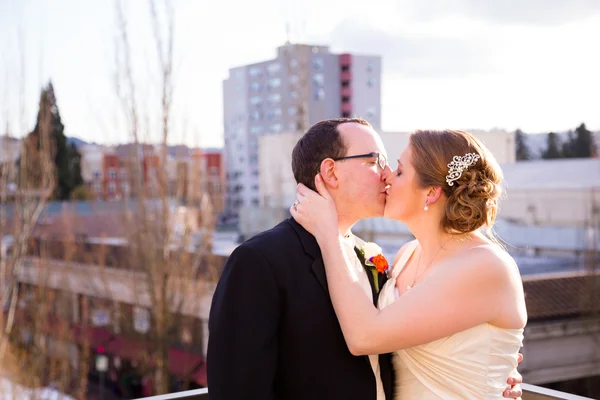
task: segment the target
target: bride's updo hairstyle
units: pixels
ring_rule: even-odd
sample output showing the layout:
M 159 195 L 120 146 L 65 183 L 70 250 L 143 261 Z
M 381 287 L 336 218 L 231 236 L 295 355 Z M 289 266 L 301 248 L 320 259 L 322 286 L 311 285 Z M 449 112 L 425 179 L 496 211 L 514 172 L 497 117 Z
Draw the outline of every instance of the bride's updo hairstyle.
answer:
M 411 148 L 413 166 L 422 187 L 440 186 L 447 199 L 444 216 L 441 221 L 441 226 L 444 231 L 451 234 L 463 234 L 475 231 L 484 226 L 490 231 L 495 221 L 503 176 L 501 169 L 491 152 L 477 139 L 469 133 L 456 130 L 418 130 L 410 136 L 409 144 Z

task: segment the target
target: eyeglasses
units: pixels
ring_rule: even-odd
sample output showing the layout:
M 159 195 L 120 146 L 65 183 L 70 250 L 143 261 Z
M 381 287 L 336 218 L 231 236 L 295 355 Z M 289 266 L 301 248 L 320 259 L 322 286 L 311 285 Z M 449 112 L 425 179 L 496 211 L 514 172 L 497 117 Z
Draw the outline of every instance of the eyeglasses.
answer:
M 371 153 L 363 154 L 359 155 L 347 156 L 334 159 L 334 161 L 338 161 L 347 159 L 364 158 L 369 158 L 376 157 L 378 166 L 384 171 L 387 164 L 387 160 L 385 156 L 383 154 L 375 152 Z

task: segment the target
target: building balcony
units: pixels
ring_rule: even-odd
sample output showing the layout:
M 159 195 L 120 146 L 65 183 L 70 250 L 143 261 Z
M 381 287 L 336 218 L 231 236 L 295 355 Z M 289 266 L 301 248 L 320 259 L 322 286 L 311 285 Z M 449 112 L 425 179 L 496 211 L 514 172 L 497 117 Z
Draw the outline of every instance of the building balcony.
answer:
M 343 82 L 348 82 L 352 81 L 352 72 L 348 70 L 344 71 L 341 71 L 340 74 L 340 81 Z
M 339 57 L 339 62 L 341 67 L 349 67 L 352 63 L 352 55 L 347 53 L 343 54 L 340 54 Z
M 348 87 L 341 87 L 340 94 L 342 98 L 347 97 L 352 97 L 352 92 L 353 92 L 351 87 L 347 86 Z
M 352 103 L 350 102 L 343 102 L 341 105 L 341 112 L 344 113 L 352 113 Z
M 554 399 L 573 400 L 592 400 L 594 399 L 548 389 L 534 385 L 522 384 L 523 392 L 522 400 L 550 400 Z M 146 400 L 209 400 L 209 393 L 207 388 L 203 389 L 200 389 L 185 391 L 163 395 L 154 396 L 143 398 Z

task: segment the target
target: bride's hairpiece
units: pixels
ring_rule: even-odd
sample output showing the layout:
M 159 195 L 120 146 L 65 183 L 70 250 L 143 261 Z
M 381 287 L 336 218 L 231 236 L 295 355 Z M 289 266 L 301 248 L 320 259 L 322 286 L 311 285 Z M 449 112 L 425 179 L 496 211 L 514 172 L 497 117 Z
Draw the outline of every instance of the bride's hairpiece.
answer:
M 454 156 L 453 161 L 447 165 L 449 168 L 448 174 L 446 177 L 446 181 L 449 186 L 453 186 L 455 181 L 461 177 L 463 171 L 469 167 L 476 164 L 480 157 L 477 153 L 468 153 L 462 157 L 458 156 Z

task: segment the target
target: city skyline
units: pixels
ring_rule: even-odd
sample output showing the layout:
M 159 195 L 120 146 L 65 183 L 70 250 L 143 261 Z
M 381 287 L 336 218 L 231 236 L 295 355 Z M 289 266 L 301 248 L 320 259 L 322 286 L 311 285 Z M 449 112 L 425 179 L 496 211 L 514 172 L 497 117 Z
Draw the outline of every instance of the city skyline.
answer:
M 412 1 L 373 1 L 365 11 L 363 3 L 334 0 L 317 6 L 316 0 L 308 1 L 302 6 L 285 1 L 259 0 L 251 4 L 229 1 L 209 5 L 182 0 L 174 2 L 176 25 L 176 48 L 175 135 L 170 142 L 205 147 L 223 146 L 222 84 L 230 68 L 274 58 L 277 48 L 290 38 L 292 42 L 331 46 L 332 52 L 374 55 L 382 57 L 382 130 L 387 131 L 410 131 L 417 128 L 503 129 L 539 133 L 572 129 L 583 122 L 592 130 L 600 130 L 597 95 L 600 90 L 600 54 L 594 51 L 594 38 L 600 37 L 600 3 L 583 1 L 559 2 L 530 1 L 525 6 L 513 1 L 494 6 L 491 2 L 460 1 L 452 11 L 441 4 L 422 4 Z M 114 55 L 113 46 L 116 33 L 114 3 L 97 2 L 84 4 L 71 0 L 63 0 L 51 6 L 40 0 L 0 4 L 0 45 L 3 49 L 0 59 L 0 124 L 3 132 L 9 118 L 11 131 L 17 134 L 34 127 L 40 87 L 52 78 L 67 135 L 102 143 L 122 143 L 130 141 L 114 128 L 116 101 L 111 76 Z M 123 5 L 128 16 L 136 75 L 144 88 L 143 98 L 150 98 L 155 66 L 149 14 L 146 2 L 128 2 Z M 15 94 L 19 92 L 19 39 L 25 51 L 25 115 L 23 129 L 17 129 L 20 105 Z M 257 10 L 262 12 L 254 18 L 246 18 Z

